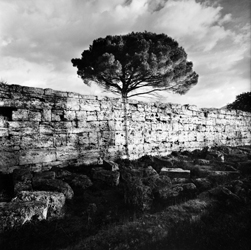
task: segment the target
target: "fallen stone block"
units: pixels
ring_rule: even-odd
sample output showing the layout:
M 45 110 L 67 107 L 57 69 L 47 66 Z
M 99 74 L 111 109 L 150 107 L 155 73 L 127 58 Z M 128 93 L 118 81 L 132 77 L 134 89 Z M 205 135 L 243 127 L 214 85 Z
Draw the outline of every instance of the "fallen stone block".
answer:
M 207 152 L 206 159 L 210 160 L 214 160 L 224 162 L 225 158 L 224 153 L 223 153 L 219 151 L 213 150 L 211 150 Z
M 161 189 L 159 189 L 158 194 L 159 198 L 163 200 L 169 200 L 169 199 L 177 197 L 182 195 L 183 196 L 187 196 L 194 195 L 197 189 L 195 185 L 192 183 L 183 183 L 181 184 L 177 184 L 173 185 L 170 187 L 165 187 Z
M 48 206 L 48 210 L 47 217 L 48 219 L 53 218 L 59 218 L 64 216 L 64 209 L 65 201 L 66 199 L 64 194 L 63 193 L 47 191 L 32 191 L 34 192 L 26 191 L 22 191 L 12 200 L 15 201 L 24 201 L 28 202 L 35 201 L 39 201 L 47 204 Z
M 148 186 L 144 185 L 140 179 L 135 179 L 132 181 L 127 181 L 125 186 L 124 197 L 125 203 L 129 205 L 139 209 L 143 211 L 148 210 L 150 209 L 153 201 L 152 189 Z
M 142 180 L 143 184 L 150 187 L 154 193 L 157 193 L 159 189 L 163 188 L 164 187 L 170 187 L 172 183 L 170 178 L 168 176 L 164 175 L 160 175 L 156 174 L 158 175 L 153 175 L 146 178 L 142 178 Z
M 62 179 L 72 176 L 72 173 L 70 171 L 62 169 L 57 167 L 53 167 L 52 169 L 56 176 L 55 177 L 55 178 L 60 179 Z
M 143 178 L 143 170 L 141 169 L 127 168 L 123 168 L 120 170 L 122 179 L 126 181 L 138 178 Z
M 236 178 L 240 175 L 239 171 L 211 171 L 211 172 L 207 177 L 208 180 L 215 185 L 216 184 L 221 184 L 229 180 L 235 179 Z
M 61 180 L 53 179 L 55 180 L 45 179 L 38 179 L 34 178 L 32 183 L 35 190 L 46 191 L 55 191 L 63 193 L 65 195 L 66 199 L 72 199 L 74 195 L 74 193 L 72 189 L 68 183 L 64 182 Z
M 4 202 L 0 203 L 0 232 L 16 227 L 21 226 L 26 223 L 28 222 L 45 220 L 47 218 L 48 206 L 46 202 L 38 201 L 15 201 L 13 202 Z
M 163 167 L 160 172 L 160 175 L 166 175 L 171 178 L 190 178 L 190 170 L 186 170 L 179 168 L 169 168 Z
M 45 171 L 43 172 L 35 173 L 33 178 L 44 179 L 55 179 L 56 175 L 56 173 L 52 171 Z
M 212 183 L 206 178 L 197 178 L 193 180 L 193 182 L 199 191 L 204 191 L 208 190 L 212 187 Z
M 13 172 L 13 176 L 14 192 L 15 194 L 21 191 L 25 191 L 32 190 L 32 178 L 33 176 L 30 170 L 26 169 L 15 169 Z
M 242 199 L 237 195 L 231 192 L 228 188 L 220 186 L 210 190 L 209 193 L 209 195 L 214 197 L 218 199 L 221 202 L 226 202 L 226 200 L 228 200 L 234 202 L 241 203 L 242 201 Z
M 72 187 L 79 188 L 83 190 L 84 190 L 93 185 L 92 180 L 91 182 L 90 178 L 86 175 L 77 174 L 72 176 L 73 177 L 69 182 Z
M 194 164 L 203 165 L 209 165 L 210 163 L 210 161 L 205 159 L 196 159 L 194 162 Z
M 168 168 L 172 168 L 173 166 L 173 164 L 171 160 L 155 156 L 153 157 L 152 157 L 154 164 L 154 168 L 155 166 L 155 165 L 159 165 L 159 169 L 162 170 L 160 169 L 164 167 Z
M 112 171 L 118 171 L 119 169 L 119 165 L 116 163 L 112 161 L 107 160 L 103 160 L 103 165 L 104 169 Z
M 187 178 L 173 178 L 171 182 L 173 183 L 171 184 L 185 183 L 186 183 L 190 180 Z
M 215 167 L 210 165 L 195 165 L 190 169 L 191 171 L 191 175 L 194 176 L 201 178 L 205 178 L 206 177 L 211 173 L 212 173 L 213 170 L 214 172 Z
M 156 170 L 151 166 L 146 167 L 143 171 L 143 176 L 146 177 L 154 176 L 158 176 L 158 174 Z
M 117 186 L 119 184 L 120 172 L 118 171 L 112 171 L 106 170 L 100 167 L 96 168 L 93 168 L 92 173 L 93 171 L 93 179 L 98 180 L 100 180 L 106 183 L 111 186 Z

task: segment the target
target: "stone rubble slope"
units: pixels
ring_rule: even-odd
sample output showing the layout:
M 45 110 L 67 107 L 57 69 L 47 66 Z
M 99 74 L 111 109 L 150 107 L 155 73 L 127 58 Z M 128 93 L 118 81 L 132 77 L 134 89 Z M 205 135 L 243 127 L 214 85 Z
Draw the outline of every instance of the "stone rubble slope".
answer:
M 104 183 L 112 188 L 122 184 L 124 191 L 124 203 L 142 211 L 146 211 L 150 210 L 155 202 L 170 204 L 180 199 L 189 199 L 194 198 L 200 193 L 213 188 L 227 181 L 234 180 L 238 180 L 239 176 L 250 174 L 251 166 L 251 148 L 242 146 L 236 148 L 226 147 L 197 150 L 193 152 L 175 152 L 165 157 L 145 156 L 137 161 L 128 162 L 128 160 L 121 160 L 117 163 L 110 161 L 104 161 L 103 165 L 92 166 L 89 176 L 68 171 L 61 168 L 53 168 L 52 170 L 39 173 L 33 172 L 26 169 L 22 170 L 18 169 L 13 171 L 13 192 L 14 196 L 10 202 L 6 202 L 5 189 L 1 190 L 0 201 L 1 207 L 0 220 L 5 220 L 11 216 L 17 221 L 17 225 L 13 222 L 13 226 L 17 226 L 33 219 L 37 219 L 41 220 L 45 219 L 58 218 L 64 216 L 65 201 L 73 199 L 75 188 L 80 189 L 82 193 L 88 188 L 92 187 L 93 183 L 99 182 Z M 34 210 L 33 215 L 24 216 L 23 220 L 5 212 L 8 210 L 14 211 L 18 205 L 26 207 L 26 202 Z M 9 208 L 13 205 L 13 209 Z

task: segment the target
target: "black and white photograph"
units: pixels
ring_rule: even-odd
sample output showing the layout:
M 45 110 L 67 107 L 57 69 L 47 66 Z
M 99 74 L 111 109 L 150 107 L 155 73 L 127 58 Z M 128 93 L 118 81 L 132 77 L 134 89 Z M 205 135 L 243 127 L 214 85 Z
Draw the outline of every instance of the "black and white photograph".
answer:
M 0 250 L 235 250 L 251 250 L 251 14 L 251 0 L 15 0 L 0 0 Z

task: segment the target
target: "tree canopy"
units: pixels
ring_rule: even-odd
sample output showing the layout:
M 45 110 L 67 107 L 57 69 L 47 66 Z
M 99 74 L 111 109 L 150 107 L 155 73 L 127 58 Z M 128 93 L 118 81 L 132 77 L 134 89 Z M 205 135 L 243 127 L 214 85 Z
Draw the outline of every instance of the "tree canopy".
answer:
M 227 105 L 227 108 L 230 109 L 242 110 L 243 111 L 251 112 L 251 92 L 246 92 L 241 94 L 237 96 L 236 95 L 236 100 L 232 103 Z
M 178 42 L 164 34 L 158 34 L 146 32 L 133 32 L 126 35 L 106 36 L 108 37 L 95 39 L 92 45 L 90 45 L 88 50 L 84 50 L 81 58 L 72 59 L 72 65 L 78 69 L 77 74 L 81 77 L 85 84 L 90 85 L 90 81 L 94 81 L 102 87 L 114 93 L 123 95 L 122 97 L 127 98 L 138 95 L 147 94 L 157 91 L 163 91 L 161 90 L 171 91 L 175 93 L 184 94 L 193 86 L 197 84 L 198 76 L 193 70 L 193 63 L 187 60 L 187 55 L 183 48 L 178 46 Z M 137 90 L 142 88 L 142 92 Z

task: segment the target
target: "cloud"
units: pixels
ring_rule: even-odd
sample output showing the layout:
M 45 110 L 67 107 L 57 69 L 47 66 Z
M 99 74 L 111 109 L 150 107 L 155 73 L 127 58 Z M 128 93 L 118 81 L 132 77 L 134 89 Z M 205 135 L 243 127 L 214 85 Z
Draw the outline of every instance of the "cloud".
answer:
M 199 2 L 194 0 L 89 0 L 84 1 L 78 0 L 56 0 L 50 1 L 36 0 L 0 0 L 0 53 L 1 57 L 0 68 L 0 77 L 12 83 L 41 87 L 47 87 L 90 94 L 98 94 L 102 91 L 96 86 L 92 88 L 85 86 L 76 74 L 76 69 L 72 67 L 70 60 L 81 55 L 82 51 L 90 45 L 94 39 L 108 35 L 125 34 L 134 31 L 142 31 L 146 30 L 158 33 L 165 33 L 178 41 L 181 46 L 188 52 L 188 58 L 194 62 L 194 67 L 200 76 L 199 83 L 181 100 L 194 102 L 200 105 L 215 105 L 214 101 L 207 97 L 205 101 L 201 101 L 199 97 L 210 91 L 217 95 L 219 102 L 225 102 L 234 95 L 224 91 L 224 87 L 230 82 L 234 93 L 238 94 L 247 88 L 250 62 L 248 54 L 250 46 L 250 24 L 241 25 L 238 30 L 230 25 L 236 21 L 231 13 L 227 13 L 220 2 L 216 5 L 206 1 Z

